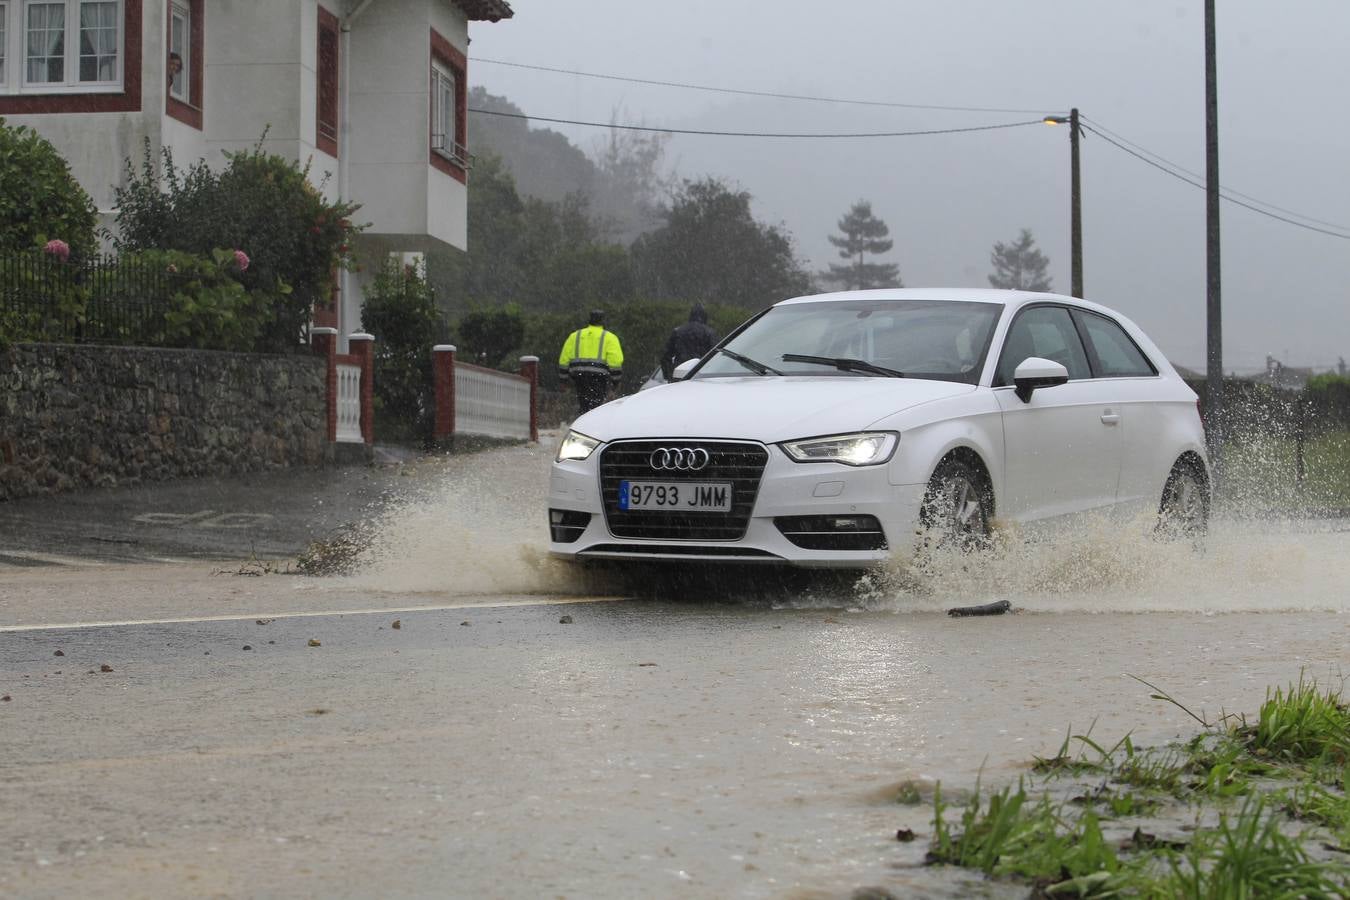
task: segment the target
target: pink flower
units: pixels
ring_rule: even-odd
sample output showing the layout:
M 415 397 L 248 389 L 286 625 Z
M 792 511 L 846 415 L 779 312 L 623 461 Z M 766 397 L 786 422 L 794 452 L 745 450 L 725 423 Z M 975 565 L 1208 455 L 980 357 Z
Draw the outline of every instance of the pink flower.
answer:
M 244 251 L 238 249 L 234 251 L 234 259 L 240 270 L 242 272 L 247 270 L 250 264 L 250 259 Z
M 44 252 L 48 254 L 56 257 L 63 262 L 67 261 L 70 255 L 70 248 L 67 243 L 59 239 L 54 239 L 47 242 L 44 248 Z

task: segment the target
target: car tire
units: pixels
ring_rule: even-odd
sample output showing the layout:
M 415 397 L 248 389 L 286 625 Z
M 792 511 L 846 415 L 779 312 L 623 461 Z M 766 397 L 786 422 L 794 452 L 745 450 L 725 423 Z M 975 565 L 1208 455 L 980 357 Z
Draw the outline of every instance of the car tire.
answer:
M 983 549 L 989 545 L 993 507 L 992 491 L 984 474 L 960 459 L 950 458 L 939 464 L 930 479 L 920 513 L 920 528 L 926 543 L 941 546 L 953 544 L 963 550 Z
M 1165 484 L 1159 509 L 1156 533 L 1166 539 L 1193 539 L 1207 534 L 1209 514 L 1209 492 L 1203 472 L 1195 462 L 1179 461 L 1173 468 Z

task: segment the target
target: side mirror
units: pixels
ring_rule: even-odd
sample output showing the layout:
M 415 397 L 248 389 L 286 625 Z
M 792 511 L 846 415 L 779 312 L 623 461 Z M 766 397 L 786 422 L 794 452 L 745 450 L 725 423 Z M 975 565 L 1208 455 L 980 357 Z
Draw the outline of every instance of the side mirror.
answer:
M 1015 394 L 1025 403 L 1029 402 L 1034 391 L 1038 389 L 1052 387 L 1064 384 L 1069 380 L 1068 371 L 1064 365 L 1044 358 L 1029 357 L 1017 366 L 1014 373 Z
M 673 382 L 683 380 L 696 365 L 700 361 L 697 359 L 689 359 L 676 366 L 673 370 L 671 381 Z

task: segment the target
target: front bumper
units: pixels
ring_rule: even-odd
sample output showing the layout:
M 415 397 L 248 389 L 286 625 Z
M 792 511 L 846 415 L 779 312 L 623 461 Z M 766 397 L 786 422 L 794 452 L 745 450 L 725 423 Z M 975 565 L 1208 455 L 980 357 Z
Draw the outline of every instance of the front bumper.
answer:
M 795 463 L 777 447 L 767 445 L 768 458 L 744 535 L 734 540 L 649 539 L 617 536 L 611 531 L 602 500 L 600 466 L 603 446 L 584 460 L 553 463 L 548 505 L 556 520 L 565 520 L 570 527 L 551 530 L 551 536 L 576 537 L 566 541 L 550 540 L 550 554 L 568 560 L 695 561 L 726 563 L 764 563 L 826 568 L 869 568 L 912 546 L 926 484 L 891 485 L 887 465 L 856 467 L 833 463 Z M 885 538 L 884 548 L 864 550 L 809 549 L 796 544 L 774 521 L 784 517 L 875 517 Z M 653 472 L 652 480 L 672 480 Z

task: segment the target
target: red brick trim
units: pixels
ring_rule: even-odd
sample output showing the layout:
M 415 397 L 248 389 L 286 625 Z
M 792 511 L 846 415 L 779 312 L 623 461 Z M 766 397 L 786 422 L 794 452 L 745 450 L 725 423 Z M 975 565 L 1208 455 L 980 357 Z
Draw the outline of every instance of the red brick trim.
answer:
M 456 131 L 460 138 L 460 143 L 467 145 L 466 135 L 467 117 L 466 105 L 467 101 L 467 57 L 432 27 L 430 31 L 431 57 L 449 68 L 455 76 L 456 110 Z M 467 173 L 464 167 L 438 154 L 431 146 L 430 126 L 427 134 L 430 166 L 462 183 L 467 183 Z M 434 119 L 435 92 L 431 90 L 429 98 L 429 123 Z
M 319 6 L 316 39 L 316 147 L 323 152 L 336 158 L 339 151 L 337 135 L 341 126 L 340 119 L 340 23 L 338 17 L 323 6 Z M 331 41 L 332 55 L 326 59 L 322 49 L 326 37 Z M 331 124 L 332 135 L 324 134 L 323 123 Z M 325 109 L 325 100 L 330 108 Z
M 110 93 L 95 93 L 0 95 L 0 115 L 16 115 L 66 113 L 134 112 L 141 110 L 142 54 L 143 47 L 142 28 L 142 0 L 124 0 L 123 45 L 123 91 Z M 13 3 L 10 8 L 21 8 L 21 4 Z
M 173 118 L 198 130 L 203 129 L 204 63 L 204 0 L 187 0 L 191 31 L 189 37 L 190 79 L 189 102 L 186 103 L 171 95 L 167 81 L 167 68 L 165 81 L 166 113 Z M 172 19 L 166 2 L 165 47 L 169 47 L 169 34 L 172 27 Z M 165 62 L 167 66 L 168 53 L 166 49 Z

